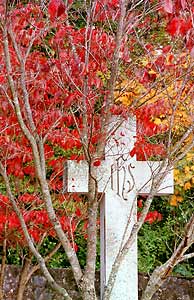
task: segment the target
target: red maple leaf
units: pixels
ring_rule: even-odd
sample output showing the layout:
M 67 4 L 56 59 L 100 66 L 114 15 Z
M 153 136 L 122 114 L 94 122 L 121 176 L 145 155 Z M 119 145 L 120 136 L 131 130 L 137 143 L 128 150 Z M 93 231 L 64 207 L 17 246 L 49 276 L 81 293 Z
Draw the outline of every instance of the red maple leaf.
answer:
M 56 17 L 58 17 L 62 15 L 65 11 L 65 5 L 63 1 L 61 0 L 51 0 L 48 6 L 48 10 L 51 20 L 52 20 Z
M 168 31 L 170 35 L 174 36 L 179 34 L 183 36 L 187 33 L 192 26 L 191 21 L 192 20 L 187 20 L 187 21 L 181 18 L 175 17 L 168 23 L 167 27 L 167 31 Z

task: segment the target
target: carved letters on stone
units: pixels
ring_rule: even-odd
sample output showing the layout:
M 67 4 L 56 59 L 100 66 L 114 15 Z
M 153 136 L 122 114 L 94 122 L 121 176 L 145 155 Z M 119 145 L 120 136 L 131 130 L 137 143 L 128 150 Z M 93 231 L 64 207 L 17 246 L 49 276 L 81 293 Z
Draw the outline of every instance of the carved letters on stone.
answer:
M 130 163 L 126 165 L 126 161 L 130 160 L 124 156 L 126 155 L 121 155 L 120 157 L 116 159 L 115 164 L 111 164 L 111 189 L 116 192 L 116 194 L 124 200 L 127 201 L 128 199 L 129 193 L 133 190 L 135 183 L 132 171 L 135 167 Z

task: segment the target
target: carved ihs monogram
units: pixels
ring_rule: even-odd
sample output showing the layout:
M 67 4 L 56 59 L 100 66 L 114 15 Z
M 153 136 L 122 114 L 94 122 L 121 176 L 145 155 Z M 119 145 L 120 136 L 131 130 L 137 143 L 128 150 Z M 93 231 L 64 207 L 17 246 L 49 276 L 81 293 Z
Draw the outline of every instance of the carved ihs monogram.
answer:
M 126 201 L 129 199 L 129 194 L 133 189 L 135 184 L 134 179 L 132 172 L 132 170 L 136 167 L 129 163 L 129 158 L 128 154 L 127 156 L 123 154 L 119 158 L 115 159 L 115 163 L 111 165 L 111 189 L 116 192 L 119 197 Z

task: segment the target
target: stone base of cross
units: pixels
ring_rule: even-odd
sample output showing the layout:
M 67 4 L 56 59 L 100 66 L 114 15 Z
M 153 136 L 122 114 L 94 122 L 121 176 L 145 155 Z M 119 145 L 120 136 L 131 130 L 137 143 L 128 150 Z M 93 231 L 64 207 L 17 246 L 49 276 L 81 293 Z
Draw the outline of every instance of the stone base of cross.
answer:
M 136 133 L 136 124 L 133 118 L 124 121 L 115 131 L 107 142 L 105 150 L 105 159 L 98 168 L 98 188 L 100 193 L 105 193 L 101 204 L 100 221 L 101 262 L 101 299 L 103 300 L 103 296 L 104 289 L 108 281 L 109 275 L 116 256 L 123 244 L 129 236 L 132 228 L 136 220 L 137 213 L 136 200 L 138 194 L 149 194 L 153 178 L 160 172 L 164 172 L 161 168 L 161 162 L 157 161 L 136 161 L 136 157 L 130 157 L 129 153 L 134 145 Z M 138 300 L 138 282 L 137 259 L 137 238 L 120 266 L 112 292 L 110 300 Z M 68 161 L 66 166 L 65 175 L 66 180 L 65 184 L 67 192 L 71 192 L 88 193 L 88 166 L 86 162 L 82 161 L 78 163 L 74 161 Z M 161 184 L 156 195 L 173 194 L 173 175 L 170 171 Z M 115 126 L 116 121 L 114 120 L 112 125 Z

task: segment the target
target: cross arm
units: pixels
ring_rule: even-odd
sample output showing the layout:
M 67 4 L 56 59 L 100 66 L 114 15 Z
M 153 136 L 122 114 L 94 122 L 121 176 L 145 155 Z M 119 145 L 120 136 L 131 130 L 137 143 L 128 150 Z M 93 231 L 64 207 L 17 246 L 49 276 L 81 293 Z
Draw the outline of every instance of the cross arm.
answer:
M 161 168 L 162 162 L 163 161 L 136 161 L 135 166 L 132 170 L 133 170 L 132 176 L 134 177 L 135 186 L 138 192 L 138 194 L 143 195 L 149 194 L 151 190 L 153 179 L 155 177 L 158 175 L 162 175 L 162 173 L 166 173 L 165 168 Z M 174 192 L 173 170 L 170 170 L 165 176 L 157 191 L 156 195 L 162 195 L 173 194 Z
M 64 182 L 63 184 L 64 188 L 64 192 L 70 192 L 87 193 L 88 191 L 88 186 L 89 170 L 88 165 L 86 161 L 82 161 L 78 162 L 68 160 L 64 168 Z M 106 161 L 102 161 L 100 166 L 98 167 L 93 167 L 98 169 L 97 175 L 98 185 L 98 192 L 104 192 L 110 180 L 110 176 L 111 172 L 107 165 Z

